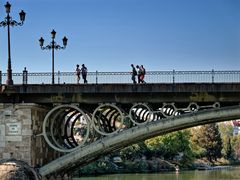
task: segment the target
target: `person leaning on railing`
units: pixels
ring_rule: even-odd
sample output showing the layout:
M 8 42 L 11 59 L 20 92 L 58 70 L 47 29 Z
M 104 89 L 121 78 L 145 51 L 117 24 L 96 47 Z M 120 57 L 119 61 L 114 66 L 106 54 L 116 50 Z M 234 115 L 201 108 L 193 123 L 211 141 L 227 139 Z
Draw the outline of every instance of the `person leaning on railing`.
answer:
M 83 64 L 82 63 L 82 68 L 81 69 L 82 75 L 84 82 L 85 85 L 88 81 L 86 80 L 87 76 L 87 67 Z

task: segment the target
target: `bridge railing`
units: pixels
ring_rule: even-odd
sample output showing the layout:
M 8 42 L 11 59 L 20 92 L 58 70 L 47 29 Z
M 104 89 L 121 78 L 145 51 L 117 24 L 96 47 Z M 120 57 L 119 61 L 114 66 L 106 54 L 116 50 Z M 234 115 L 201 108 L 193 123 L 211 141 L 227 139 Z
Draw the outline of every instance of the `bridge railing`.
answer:
M 145 81 L 148 83 L 208 83 L 219 83 L 217 82 L 223 83 L 240 82 L 240 71 L 213 71 L 215 70 L 207 71 L 178 71 L 172 70 L 174 71 L 148 71 L 145 76 Z M 101 72 L 95 71 L 97 72 L 88 72 L 87 79 L 89 84 L 98 84 L 119 83 L 132 83 L 131 76 L 131 72 Z M 21 73 L 13 73 L 12 76 L 14 84 L 51 84 L 52 80 L 52 73 L 48 72 L 29 73 L 25 70 Z M 59 71 L 54 74 L 55 76 L 55 84 L 76 84 L 77 80 L 75 72 L 59 72 Z M 0 71 L 0 84 L 5 84 L 7 76 L 7 74 Z M 83 83 L 83 80 L 81 76 L 80 83 Z

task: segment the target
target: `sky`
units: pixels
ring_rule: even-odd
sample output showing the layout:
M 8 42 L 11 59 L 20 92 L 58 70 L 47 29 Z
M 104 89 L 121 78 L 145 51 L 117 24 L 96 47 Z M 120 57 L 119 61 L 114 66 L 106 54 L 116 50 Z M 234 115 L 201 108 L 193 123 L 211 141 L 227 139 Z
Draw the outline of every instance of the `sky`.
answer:
M 204 70 L 240 70 L 240 0 L 14 0 L 9 1 L 12 6 L 10 15 L 15 20 L 19 21 L 19 17 L 18 13 L 23 9 L 26 13 L 26 19 L 23 26 L 11 27 L 11 52 L 12 68 L 13 72 L 22 72 L 25 66 L 29 72 L 51 72 L 52 69 L 51 64 L 52 59 L 51 51 L 47 50 L 41 50 L 39 44 L 40 36 L 45 39 L 45 45 L 51 44 L 51 36 L 50 32 L 54 29 L 57 32 L 56 39 L 57 44 L 62 45 L 62 39 L 65 35 L 68 39 L 68 44 L 65 50 L 55 50 L 55 71 L 59 71 L 66 72 L 75 71 L 76 64 L 85 64 L 89 71 L 110 71 L 119 72 L 131 70 L 130 64 L 140 65 L 144 65 L 147 71 L 195 70 L 199 71 Z M 0 27 L 0 70 L 6 73 L 7 65 L 7 27 Z M 6 16 L 5 7 L 6 1 L 0 0 L 0 20 L 3 21 Z

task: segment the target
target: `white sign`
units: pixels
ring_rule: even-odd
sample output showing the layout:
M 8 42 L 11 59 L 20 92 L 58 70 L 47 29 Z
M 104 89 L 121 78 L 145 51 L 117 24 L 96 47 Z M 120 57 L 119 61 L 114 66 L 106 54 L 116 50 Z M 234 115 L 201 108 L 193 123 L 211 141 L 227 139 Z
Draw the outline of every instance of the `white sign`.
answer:
M 21 135 L 21 123 L 8 123 L 6 124 L 7 128 L 7 135 Z

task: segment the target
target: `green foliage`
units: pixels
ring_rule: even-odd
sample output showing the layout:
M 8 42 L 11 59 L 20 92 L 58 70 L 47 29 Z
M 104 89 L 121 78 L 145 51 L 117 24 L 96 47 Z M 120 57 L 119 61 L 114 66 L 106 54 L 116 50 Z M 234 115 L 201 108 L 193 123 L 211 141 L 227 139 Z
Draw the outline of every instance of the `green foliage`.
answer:
M 229 156 L 231 154 L 229 150 L 230 146 L 232 148 L 233 145 L 231 139 L 232 141 L 233 135 L 233 127 L 231 123 L 227 122 L 225 122 L 217 124 L 219 125 L 219 132 L 220 130 L 222 140 L 223 146 L 222 154 L 228 159 L 234 158 L 233 157 L 233 153 L 231 158 Z
M 234 158 L 234 152 L 231 144 L 231 140 L 229 137 L 227 146 L 226 151 L 226 159 L 231 160 L 235 159 Z
M 90 175 L 106 173 L 111 173 L 116 172 L 116 168 L 111 162 L 103 160 L 104 159 L 100 159 L 100 160 L 93 162 L 87 165 L 82 168 L 81 167 L 80 173 L 83 174 Z
M 87 165 L 82 168 L 81 168 L 80 172 L 83 174 L 93 174 L 97 173 L 98 166 L 98 162 L 97 161 L 92 163 L 91 163 Z
M 183 165 L 193 160 L 193 154 L 191 149 L 189 140 L 190 136 L 190 131 L 188 130 L 181 130 L 183 131 L 179 131 L 167 134 L 163 136 L 159 136 L 148 140 L 144 142 L 148 145 L 147 146 L 153 153 L 159 157 L 163 157 L 164 159 L 173 160 L 174 160 L 174 157 L 178 156 L 181 154 L 182 156 L 180 161 Z
M 103 159 L 90 164 L 81 169 L 81 174 L 95 174 L 121 172 L 149 172 L 158 171 L 164 169 L 171 169 L 172 163 L 176 163 L 182 167 L 190 167 L 195 157 L 199 158 L 206 157 L 210 161 L 215 160 L 223 156 L 229 160 L 240 159 L 240 135 L 236 136 L 232 136 L 233 127 L 227 123 L 223 123 L 218 126 L 217 124 L 211 124 L 200 126 L 155 137 L 139 143 L 127 147 L 119 151 L 117 151 L 109 155 L 109 160 Z M 116 156 L 120 156 L 123 161 L 120 169 L 116 169 L 116 163 L 113 163 L 111 158 Z M 163 162 L 168 162 L 169 164 Z
M 235 155 L 235 159 L 240 160 L 240 135 L 236 135 L 238 136 L 234 136 L 232 141 L 233 143 L 233 147 Z
M 133 161 L 133 160 L 141 158 L 142 154 L 142 151 L 138 144 L 134 144 L 134 145 L 129 146 L 125 148 L 120 151 L 120 156 L 121 156 L 123 160 L 129 160 Z
M 163 140 L 163 136 L 158 136 L 153 138 L 152 138 L 145 141 L 146 144 L 148 148 L 152 154 L 159 157 L 163 157 L 165 153 L 165 146 L 162 140 Z
M 198 143 L 198 132 L 200 127 L 193 127 L 195 128 L 191 128 L 191 132 L 190 143 L 191 148 L 193 153 L 196 158 L 201 158 L 203 155 L 205 151 L 205 149 L 199 146 Z
M 221 152 L 223 147 L 222 142 L 222 141 L 218 126 L 217 124 L 206 124 L 208 125 L 204 125 L 199 128 L 195 128 L 193 141 L 200 147 L 205 150 L 204 152 L 209 161 L 216 160 L 222 156 Z

